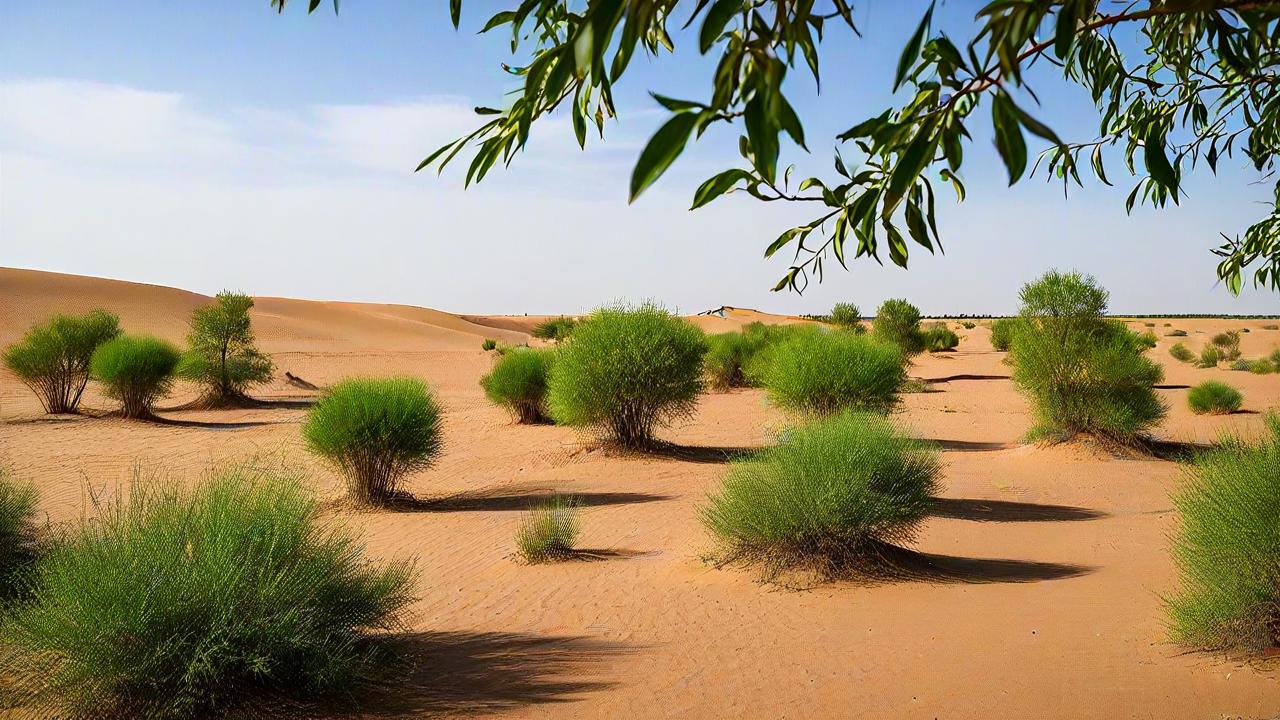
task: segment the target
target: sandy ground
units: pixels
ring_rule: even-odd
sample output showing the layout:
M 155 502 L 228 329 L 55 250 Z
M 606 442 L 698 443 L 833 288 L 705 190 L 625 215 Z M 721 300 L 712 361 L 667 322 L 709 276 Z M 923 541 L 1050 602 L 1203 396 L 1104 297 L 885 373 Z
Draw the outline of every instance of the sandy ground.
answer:
M 416 556 L 421 578 L 409 630 L 423 663 L 405 677 L 388 677 L 396 690 L 370 705 L 369 716 L 488 715 L 504 717 L 1015 718 L 1259 718 L 1280 716 L 1280 671 L 1181 649 L 1167 643 L 1160 598 L 1176 587 L 1167 539 L 1176 522 L 1168 495 L 1180 478 L 1180 466 L 1164 460 L 1117 458 L 1079 447 L 1020 446 L 1029 417 L 983 327 L 966 330 L 958 352 L 921 358 L 911 372 L 926 379 L 970 376 L 934 384 L 935 392 L 908 395 L 897 417 L 917 435 L 944 442 L 945 498 L 917 544 L 956 572 L 955 582 L 909 582 L 871 586 L 836 584 L 799 592 L 759 585 L 749 570 L 711 568 L 700 559 L 709 546 L 695 513 L 726 470 L 716 449 L 765 445 L 784 419 L 755 390 L 705 396 L 695 419 L 665 432 L 663 437 L 688 449 L 678 457 L 625 457 L 595 450 L 571 429 L 518 426 L 485 401 L 476 383 L 493 361 L 478 347 L 485 336 L 519 343 L 537 318 L 459 316 L 412 307 L 260 298 L 254 314 L 261 345 L 284 371 L 321 386 L 348 375 L 409 374 L 428 379 L 447 406 L 446 452 L 436 467 L 409 478 L 409 490 L 440 501 L 428 511 L 333 513 L 364 534 L 374 558 Z M 109 497 L 141 467 L 180 479 L 196 477 L 211 465 L 253 456 L 303 469 L 324 498 L 341 493 L 340 479 L 305 454 L 298 435 L 308 393 L 280 380 L 260 392 L 278 406 L 252 410 L 164 413 L 167 424 L 42 415 L 36 399 L 11 376 L 0 372 L 0 459 L 40 488 L 42 510 L 56 523 L 87 513 L 93 497 Z M 1150 320 L 1162 342 L 1151 354 L 1168 366 L 1170 417 L 1159 433 L 1170 440 L 1206 441 L 1226 429 L 1255 433 L 1263 411 L 1280 401 L 1280 376 L 1197 369 L 1171 361 L 1166 350 L 1177 339 L 1196 350 L 1218 329 L 1245 328 L 1244 356 L 1257 357 L 1280 345 L 1280 332 L 1261 329 L 1268 321 Z M 182 340 L 188 312 L 208 298 L 175 289 L 0 268 L 0 347 L 51 312 L 104 307 L 120 314 L 125 328 Z M 609 559 L 528 567 L 513 560 L 513 534 L 523 510 L 542 495 L 572 492 L 584 500 L 582 544 Z M 1185 407 L 1186 386 L 1213 377 L 1241 388 L 1248 413 L 1196 418 Z M 696 319 L 707 330 L 731 329 L 756 316 Z M 179 388 L 170 405 L 192 398 L 190 388 Z M 1188 330 L 1188 338 L 1163 338 L 1171 327 Z M 106 408 L 106 400 L 91 392 L 85 405 Z

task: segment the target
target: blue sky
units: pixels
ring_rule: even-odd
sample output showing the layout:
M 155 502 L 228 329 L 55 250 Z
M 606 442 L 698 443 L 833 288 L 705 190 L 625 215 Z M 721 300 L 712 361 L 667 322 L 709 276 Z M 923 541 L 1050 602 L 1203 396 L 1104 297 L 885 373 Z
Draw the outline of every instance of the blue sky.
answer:
M 1166 211 L 1122 210 L 1131 181 L 1115 168 L 1116 189 L 1092 185 L 1064 200 L 1060 186 L 1033 179 L 1009 189 L 984 132 L 966 154 L 967 202 L 940 208 L 946 256 L 913 255 L 910 271 L 861 261 L 800 295 L 768 292 L 787 259 L 763 260 L 762 248 L 806 210 L 731 198 L 690 214 L 687 205 L 699 181 L 736 160 L 735 134 L 722 130 L 699 145 L 633 206 L 625 201 L 631 162 L 662 116 L 646 91 L 696 99 L 706 97 L 711 64 L 686 45 L 676 55 L 636 64 L 618 93 L 622 117 L 580 153 L 564 118 L 548 121 L 513 167 L 464 192 L 459 174 L 412 174 L 419 158 L 476 123 L 468 108 L 498 102 L 511 84 L 497 64 L 510 58 L 505 37 L 474 34 L 498 2 L 466 1 L 462 32 L 451 29 L 444 2 L 346 0 L 336 18 L 327 8 L 308 18 L 299 4 L 278 17 L 265 0 L 207 3 L 4 0 L 0 5 L 0 264 L 169 284 L 209 293 L 228 286 L 258 294 L 407 303 L 463 312 L 576 312 L 616 299 L 655 298 L 689 313 L 725 304 L 792 312 L 818 312 L 843 299 L 870 309 L 887 297 L 908 297 L 928 312 L 1006 313 L 1015 309 L 1017 286 L 1052 266 L 1093 272 L 1111 291 L 1116 312 L 1278 312 L 1277 295 L 1251 291 L 1236 299 L 1215 285 L 1212 270 L 1218 232 L 1237 233 L 1262 214 L 1269 188 L 1250 184 L 1257 177 L 1242 167 L 1190 179 L 1185 205 Z M 822 94 L 798 71 L 789 88 L 810 136 L 811 156 L 790 147 L 787 158 L 807 170 L 828 171 L 834 134 L 889 105 L 892 67 L 926 3 L 870 0 L 855 4 L 864 39 L 833 29 L 824 45 Z M 1085 97 L 1046 74 L 1037 86 L 1044 106 L 1033 111 L 1071 139 L 1092 139 L 1097 116 Z M 939 21 L 961 38 L 977 2 L 944 3 Z

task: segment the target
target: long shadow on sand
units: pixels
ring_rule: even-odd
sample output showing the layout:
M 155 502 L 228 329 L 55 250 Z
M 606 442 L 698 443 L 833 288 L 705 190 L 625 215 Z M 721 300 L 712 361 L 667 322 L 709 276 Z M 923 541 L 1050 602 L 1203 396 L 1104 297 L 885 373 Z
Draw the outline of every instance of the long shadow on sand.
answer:
M 183 420 L 160 416 L 154 416 L 147 419 L 147 422 L 160 425 L 189 428 L 196 428 L 214 430 L 234 430 L 274 425 L 291 424 L 286 421 L 251 421 L 229 422 L 219 422 L 188 420 Z
M 378 686 L 349 713 L 333 713 L 327 717 L 398 717 L 426 715 L 463 715 L 468 717 L 541 704 L 575 702 L 587 694 L 612 688 L 616 683 L 594 677 L 609 659 L 632 650 L 628 646 L 581 636 L 549 636 L 493 632 L 436 632 L 412 634 L 392 641 L 400 661 L 379 679 Z
M 975 374 L 956 374 L 935 378 L 929 378 L 923 379 L 924 382 L 932 384 L 938 384 L 964 380 L 1010 380 L 1011 376 L 1005 375 Z
M 1073 564 L 1007 559 L 972 558 L 920 552 L 890 546 L 882 552 L 877 573 L 882 580 L 926 582 L 943 584 L 962 583 L 982 584 L 995 583 L 1020 583 L 1064 579 L 1080 576 L 1093 571 L 1092 567 Z
M 670 500 L 673 496 L 635 492 L 569 492 L 559 493 L 544 491 L 513 492 L 511 488 L 471 491 L 439 498 L 426 498 L 406 497 L 398 498 L 390 504 L 388 509 L 404 512 L 455 512 L 478 511 L 526 511 L 539 504 L 551 501 L 555 498 L 571 496 L 581 505 L 589 507 L 647 503 Z
M 922 439 L 923 442 L 932 444 L 943 450 L 962 452 L 987 452 L 1011 449 L 1017 447 L 1016 443 L 993 442 L 933 439 Z
M 687 462 L 697 463 L 720 464 L 747 457 L 764 448 L 758 447 L 716 446 L 694 446 L 669 443 L 660 443 L 638 454 L 671 459 Z
M 985 522 L 1031 522 L 1092 520 L 1107 517 L 1107 513 L 1082 507 L 970 498 L 940 498 L 935 498 L 932 515 L 943 518 Z

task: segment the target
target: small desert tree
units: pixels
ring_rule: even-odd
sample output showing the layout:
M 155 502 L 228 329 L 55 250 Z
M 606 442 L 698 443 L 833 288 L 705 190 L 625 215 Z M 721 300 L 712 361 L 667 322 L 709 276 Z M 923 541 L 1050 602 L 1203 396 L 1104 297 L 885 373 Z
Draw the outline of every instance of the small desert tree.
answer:
M 924 349 L 924 342 L 920 327 L 920 312 L 918 308 L 904 299 L 891 299 L 883 302 L 878 309 L 872 328 L 872 334 L 878 339 L 894 343 L 908 355 L 915 355 Z
M 480 384 L 487 398 L 493 403 L 507 408 L 520 423 L 530 424 L 548 422 L 546 403 L 547 381 L 554 354 L 551 350 L 543 349 L 521 348 L 504 354 L 497 360 L 491 371 L 480 380 Z
M 122 415 L 127 418 L 141 419 L 151 417 L 155 401 L 165 396 L 173 385 L 174 373 L 182 356 L 177 348 L 164 340 L 144 335 L 124 335 L 104 343 L 94 353 L 91 363 L 92 376 L 105 385 L 108 396 L 120 401 Z
M 865 330 L 861 323 L 861 312 L 856 304 L 845 302 L 841 302 L 835 304 L 829 316 L 829 321 L 833 324 L 845 329 L 861 332 Z
M 347 379 L 333 386 L 313 405 L 302 429 L 302 435 L 309 449 L 335 465 L 346 477 L 350 497 L 359 503 L 370 504 L 386 503 L 395 499 L 399 480 L 408 473 L 430 467 L 440 453 L 442 444 L 442 409 L 424 382 L 411 378 L 386 379 Z
M 1052 271 L 1021 289 L 1022 309 L 1012 348 L 1014 382 L 1031 402 L 1038 422 L 1030 435 L 1064 440 L 1081 432 L 1122 444 L 1132 443 L 1164 417 L 1166 410 L 1151 387 L 1164 377 L 1161 366 L 1142 355 L 1144 349 L 1125 326 L 1104 319 L 1109 295 L 1091 276 Z
M 57 315 L 42 324 L 32 327 L 21 341 L 7 349 L 4 355 L 5 365 L 37 395 L 47 413 L 75 413 L 90 376 L 90 364 L 94 351 L 102 344 L 118 336 L 120 332 L 118 316 L 102 310 L 95 310 L 83 315 Z
M 702 362 L 708 347 L 705 337 L 698 328 L 658 306 L 646 303 L 637 307 L 608 307 L 599 309 L 576 327 L 571 338 L 560 351 L 550 375 L 548 400 L 552 417 L 560 424 L 592 428 L 605 439 L 633 449 L 651 445 L 656 428 L 673 419 L 691 414 L 703 389 Z
M 183 356 L 178 373 L 182 378 L 205 386 L 204 403 L 211 406 L 232 404 L 245 399 L 247 388 L 270 381 L 273 369 L 272 360 L 254 347 L 254 335 L 249 311 L 255 305 L 252 297 L 239 293 L 224 291 L 217 295 L 213 304 L 195 309 L 192 314 L 188 336 L 189 349 Z

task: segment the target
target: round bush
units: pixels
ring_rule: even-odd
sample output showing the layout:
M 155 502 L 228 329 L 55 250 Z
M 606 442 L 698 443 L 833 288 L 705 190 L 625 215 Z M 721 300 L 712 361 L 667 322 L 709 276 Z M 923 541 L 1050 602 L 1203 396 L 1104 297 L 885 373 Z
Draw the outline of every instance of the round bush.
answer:
M 430 467 L 442 449 L 442 410 L 425 383 L 411 378 L 385 379 L 347 379 L 333 386 L 313 405 L 302 428 L 302 435 L 309 449 L 335 465 L 347 479 L 349 497 L 360 503 L 387 503 L 398 495 L 398 482 L 406 474 Z
M 896 403 L 899 390 L 906 377 L 903 352 L 896 344 L 877 340 L 873 337 L 839 332 L 811 332 L 800 334 L 767 352 L 768 365 L 763 371 L 763 383 L 772 402 L 782 408 L 798 412 L 825 415 L 848 409 L 886 411 Z
M 493 403 L 507 408 L 519 422 L 528 424 L 549 422 L 546 405 L 547 382 L 554 355 L 551 351 L 525 348 L 506 353 L 499 358 L 489 373 L 479 381 L 487 398 Z
M 1280 645 L 1280 627 L 1276 621 L 1280 600 L 1280 523 L 1280 497 L 1275 480 L 1280 476 L 1280 417 L 1270 414 L 1266 420 L 1267 433 L 1256 443 L 1229 436 L 1215 449 L 1196 457 L 1179 492 L 1173 498 L 1182 520 L 1174 538 L 1173 553 L 1180 576 L 1180 591 L 1168 601 L 1173 640 L 1202 649 L 1257 651 Z
M 120 335 L 118 316 L 101 310 L 96 310 L 81 316 L 58 315 L 30 329 L 21 341 L 9 347 L 4 354 L 5 365 L 38 396 L 47 413 L 75 413 L 90 376 L 90 364 L 94 351 L 102 344 Z
M 751 368 L 758 355 L 777 342 L 784 334 L 763 328 L 780 326 L 765 326 L 759 323 L 753 323 L 741 331 L 717 334 L 707 336 L 708 350 L 703 360 L 708 385 L 719 392 L 738 387 L 752 387 L 759 385 L 759 378 L 754 375 Z
M 1029 436 L 1063 441 L 1081 433 L 1114 443 L 1133 444 L 1163 419 L 1167 411 L 1152 387 L 1163 379 L 1163 367 L 1144 356 L 1134 334 L 1121 324 L 1104 320 L 1106 291 L 1097 287 L 1092 277 L 1052 272 L 1022 289 L 1024 304 L 1012 353 L 1014 382 L 1032 403 L 1037 422 Z
M 862 330 L 860 310 L 856 304 L 845 302 L 835 304 L 829 316 L 829 321 L 833 324 L 846 329 Z
M 904 435 L 884 417 L 862 413 L 844 413 L 787 431 L 778 445 L 732 464 L 722 487 L 701 511 L 701 521 L 720 545 L 722 561 L 762 564 L 768 577 L 789 569 L 815 570 L 828 578 L 851 571 L 870 570 L 885 547 L 910 542 L 930 509 L 939 483 L 940 465 L 936 450 Z
M 1158 337 L 1152 332 L 1148 331 L 1135 335 L 1135 340 L 1140 347 L 1146 349 L 1154 349 L 1158 343 Z
M 1188 403 L 1192 411 L 1197 414 L 1227 414 L 1237 411 L 1242 406 L 1243 396 L 1239 391 L 1224 383 L 1216 381 L 1206 381 L 1190 389 L 1188 396 Z
M 535 325 L 531 333 L 533 337 L 558 342 L 569 337 L 578 323 L 576 319 L 565 316 L 546 320 Z
M 993 349 L 999 351 L 1006 352 L 1010 350 L 1017 321 L 1015 318 L 1000 318 L 992 321 L 990 327 L 990 339 Z
M 1215 368 L 1223 358 L 1222 351 L 1216 346 L 1211 344 L 1203 347 L 1200 353 L 1197 366 L 1204 369 Z
M 878 309 L 872 328 L 872 334 L 878 339 L 896 344 L 903 352 L 910 355 L 918 353 L 925 349 L 920 327 L 920 312 L 918 308 L 904 299 L 891 299 L 883 302 Z
M 955 332 L 941 323 L 933 323 L 922 330 L 921 337 L 924 348 L 929 352 L 943 352 L 953 350 L 959 345 L 959 337 Z
M 1249 362 L 1248 370 L 1255 374 L 1270 374 L 1277 371 L 1276 365 L 1267 359 L 1260 359 Z
M 631 448 L 642 448 L 652 444 L 654 429 L 676 418 L 691 416 L 703 387 L 702 362 L 708 345 L 699 328 L 655 305 L 647 304 L 635 308 L 615 307 L 599 309 L 576 327 L 571 338 L 560 350 L 549 379 L 548 398 L 551 415 L 558 424 L 594 429 L 603 439 Z
M 190 493 L 157 484 L 136 484 L 127 501 L 106 507 L 100 517 L 56 538 L 30 577 L 28 591 L 12 609 L 0 654 L 19 703 L 48 717 L 223 718 L 226 710 L 279 696 L 302 700 L 345 694 L 362 679 L 372 679 L 371 664 L 379 657 L 366 631 L 391 629 L 410 600 L 411 572 L 405 563 L 378 569 L 362 559 L 362 546 L 348 535 L 317 525 L 315 506 L 295 481 L 248 468 L 222 473 Z
M 127 335 L 118 337 L 103 344 L 93 354 L 91 368 L 93 377 L 104 384 L 108 396 L 120 401 L 122 415 L 127 418 L 151 418 L 153 404 L 168 393 L 173 383 L 175 371 L 182 356 L 175 346 L 161 339 L 144 335 Z
M 517 549 L 527 562 L 536 563 L 565 559 L 572 556 L 580 525 L 578 516 L 579 504 L 574 498 L 555 497 L 531 509 L 517 529 L 516 538 Z

